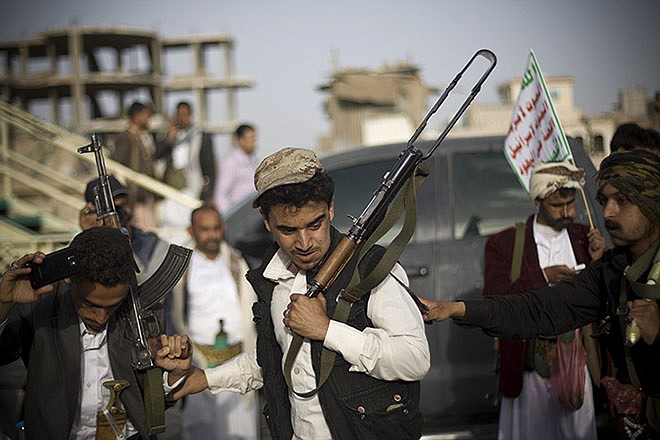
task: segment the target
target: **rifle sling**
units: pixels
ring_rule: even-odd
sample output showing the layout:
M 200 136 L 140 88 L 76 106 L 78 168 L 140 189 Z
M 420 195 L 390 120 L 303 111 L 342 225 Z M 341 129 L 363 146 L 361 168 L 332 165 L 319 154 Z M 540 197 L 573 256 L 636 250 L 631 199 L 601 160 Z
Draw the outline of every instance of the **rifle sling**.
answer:
M 146 370 L 144 392 L 144 400 L 147 426 L 149 435 L 158 434 L 164 432 L 166 428 L 165 413 L 165 400 L 163 386 L 163 378 L 161 369 L 157 367 L 152 367 Z
M 359 263 L 355 265 L 351 280 L 346 288 L 338 297 L 338 302 L 331 320 L 346 322 L 350 312 L 351 304 L 360 300 L 362 296 L 381 283 L 392 269 L 415 230 L 416 220 L 416 191 L 428 175 L 429 171 L 425 164 L 421 163 L 403 188 L 396 197 L 384 218 L 361 248 L 357 262 L 361 262 L 365 255 L 377 241 L 395 225 L 401 216 L 405 214 L 403 227 L 387 248 L 382 257 L 373 270 L 362 280 L 359 273 Z M 291 373 L 294 361 L 302 345 L 303 339 L 300 335 L 293 333 L 293 339 L 287 352 L 283 372 L 288 387 L 298 396 L 306 398 L 315 395 L 328 378 L 333 368 L 336 353 L 323 347 L 321 355 L 321 366 L 316 388 L 310 391 L 299 393 L 293 388 Z
M 514 246 L 510 276 L 511 282 L 513 283 L 517 281 L 520 275 L 522 264 L 524 244 L 525 232 L 525 223 L 517 222 L 515 225 L 515 237 Z

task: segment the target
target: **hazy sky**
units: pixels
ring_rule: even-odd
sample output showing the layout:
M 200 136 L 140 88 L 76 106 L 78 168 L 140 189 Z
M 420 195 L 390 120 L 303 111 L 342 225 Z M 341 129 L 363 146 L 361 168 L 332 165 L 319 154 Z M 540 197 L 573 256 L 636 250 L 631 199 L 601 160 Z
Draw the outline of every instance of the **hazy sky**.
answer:
M 479 102 L 495 102 L 497 84 L 522 74 L 530 49 L 534 49 L 545 76 L 569 75 L 575 78 L 575 105 L 590 113 L 613 110 L 619 89 L 640 85 L 645 86 L 649 97 L 660 88 L 660 0 L 565 0 L 527 1 L 463 0 L 452 2 L 434 0 L 355 0 L 307 1 L 193 0 L 181 1 L 159 0 L 2 0 L 0 19 L 0 40 L 30 37 L 39 32 L 72 24 L 105 26 L 118 25 L 149 28 L 165 36 L 218 33 L 229 33 L 235 40 L 235 73 L 255 79 L 256 87 L 238 93 L 238 118 L 257 124 L 261 156 L 285 145 L 315 146 L 318 136 L 329 132 L 329 125 L 322 107 L 324 95 L 315 90 L 331 73 L 331 53 L 337 53 L 340 67 L 374 67 L 407 59 L 420 67 L 423 80 L 429 85 L 443 87 L 476 51 L 483 47 L 493 50 L 498 57 L 498 66 L 478 98 Z

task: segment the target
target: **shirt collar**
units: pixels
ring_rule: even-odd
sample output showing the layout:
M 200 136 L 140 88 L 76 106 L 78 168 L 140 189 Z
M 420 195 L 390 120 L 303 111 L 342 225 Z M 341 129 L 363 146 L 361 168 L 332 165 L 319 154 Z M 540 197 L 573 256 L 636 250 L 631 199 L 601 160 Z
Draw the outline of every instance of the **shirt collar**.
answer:
M 263 274 L 264 277 L 272 281 L 283 281 L 289 279 L 294 278 L 298 272 L 294 265 L 282 249 L 279 248 L 266 267 Z

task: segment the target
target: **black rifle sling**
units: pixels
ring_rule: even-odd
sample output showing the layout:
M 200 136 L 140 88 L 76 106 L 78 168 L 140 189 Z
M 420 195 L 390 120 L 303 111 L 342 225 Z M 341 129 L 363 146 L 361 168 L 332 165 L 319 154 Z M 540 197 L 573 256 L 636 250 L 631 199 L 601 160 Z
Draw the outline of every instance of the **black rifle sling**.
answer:
M 337 299 L 337 305 L 331 319 L 340 322 L 346 322 L 350 312 L 351 304 L 360 300 L 362 296 L 381 283 L 391 270 L 414 232 L 416 221 L 416 191 L 428 175 L 429 171 L 425 164 L 420 164 L 414 173 L 414 177 L 410 179 L 396 197 L 382 221 L 363 245 L 359 254 L 358 261 L 362 260 L 376 242 L 395 225 L 401 216 L 405 214 L 403 227 L 387 248 L 382 257 L 372 271 L 362 280 L 359 271 L 359 262 L 355 267 L 351 280 L 346 288 Z M 321 368 L 316 389 L 300 393 L 294 390 L 291 379 L 291 372 L 294 361 L 304 340 L 301 336 L 294 333 L 284 364 L 284 376 L 288 386 L 293 392 L 302 397 L 310 397 L 317 393 L 331 373 L 335 358 L 337 352 L 323 348 L 321 356 Z
M 525 233 L 526 224 L 518 221 L 515 225 L 515 235 L 514 248 L 512 258 L 512 262 L 510 275 L 510 279 L 512 283 L 516 282 L 520 275 L 522 265 Z

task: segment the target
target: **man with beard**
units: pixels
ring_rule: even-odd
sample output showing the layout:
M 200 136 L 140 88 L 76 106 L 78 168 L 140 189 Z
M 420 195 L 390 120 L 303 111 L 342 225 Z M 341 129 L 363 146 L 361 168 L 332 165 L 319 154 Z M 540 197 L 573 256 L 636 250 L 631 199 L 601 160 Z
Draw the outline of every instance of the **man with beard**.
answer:
M 194 364 L 201 368 L 206 368 L 243 352 L 254 353 L 256 342 L 256 331 L 252 318 L 251 306 L 257 300 L 254 291 L 245 278 L 248 267 L 241 255 L 223 240 L 225 225 L 217 208 L 210 206 L 204 206 L 193 210 L 188 231 L 195 243 L 195 248 L 187 271 L 173 291 L 171 314 L 177 333 L 189 335 L 197 348 L 194 352 Z M 230 393 L 212 394 L 207 391 L 186 397 L 182 415 L 182 440 L 205 439 L 256 439 L 258 435 L 258 401 L 256 393 L 241 395 Z M 221 331 L 226 341 L 216 338 Z M 236 349 L 240 342 L 242 350 Z
M 538 164 L 533 170 L 530 181 L 530 195 L 537 207 L 536 215 L 529 216 L 525 224 L 520 223 L 489 238 L 485 250 L 484 295 L 505 295 L 537 289 L 569 279 L 579 273 L 578 265 L 584 265 L 601 257 L 605 249 L 605 243 L 599 231 L 582 224 L 574 223 L 576 192 L 584 182 L 586 172 L 567 162 Z M 555 345 L 570 342 L 574 337 L 585 336 L 584 344 L 592 360 L 590 367 L 595 384 L 600 380 L 596 346 L 589 337 L 592 329 L 586 328 L 583 334 L 570 332 L 558 339 L 554 335 L 527 340 L 499 339 L 499 369 L 500 391 L 502 396 L 499 425 L 499 439 L 540 438 L 543 433 L 554 432 L 553 439 L 596 439 L 596 427 L 591 382 L 587 373 L 579 385 L 584 394 L 583 404 L 578 408 L 569 408 L 562 404 L 552 384 L 551 372 L 545 359 L 546 353 L 555 351 Z M 583 360 L 579 366 L 580 371 L 587 368 Z
M 425 319 L 439 321 L 452 318 L 460 325 L 481 327 L 488 335 L 511 338 L 529 338 L 541 335 L 557 335 L 593 322 L 599 322 L 599 333 L 611 356 L 615 367 L 614 377 L 601 379 L 620 418 L 620 438 L 660 438 L 660 315 L 657 302 L 660 297 L 660 180 L 660 157 L 642 150 L 613 153 L 602 161 L 598 177 L 598 200 L 602 207 L 605 225 L 615 247 L 574 277 L 556 285 L 529 292 L 486 298 L 480 301 L 446 302 L 422 299 L 429 309 Z

